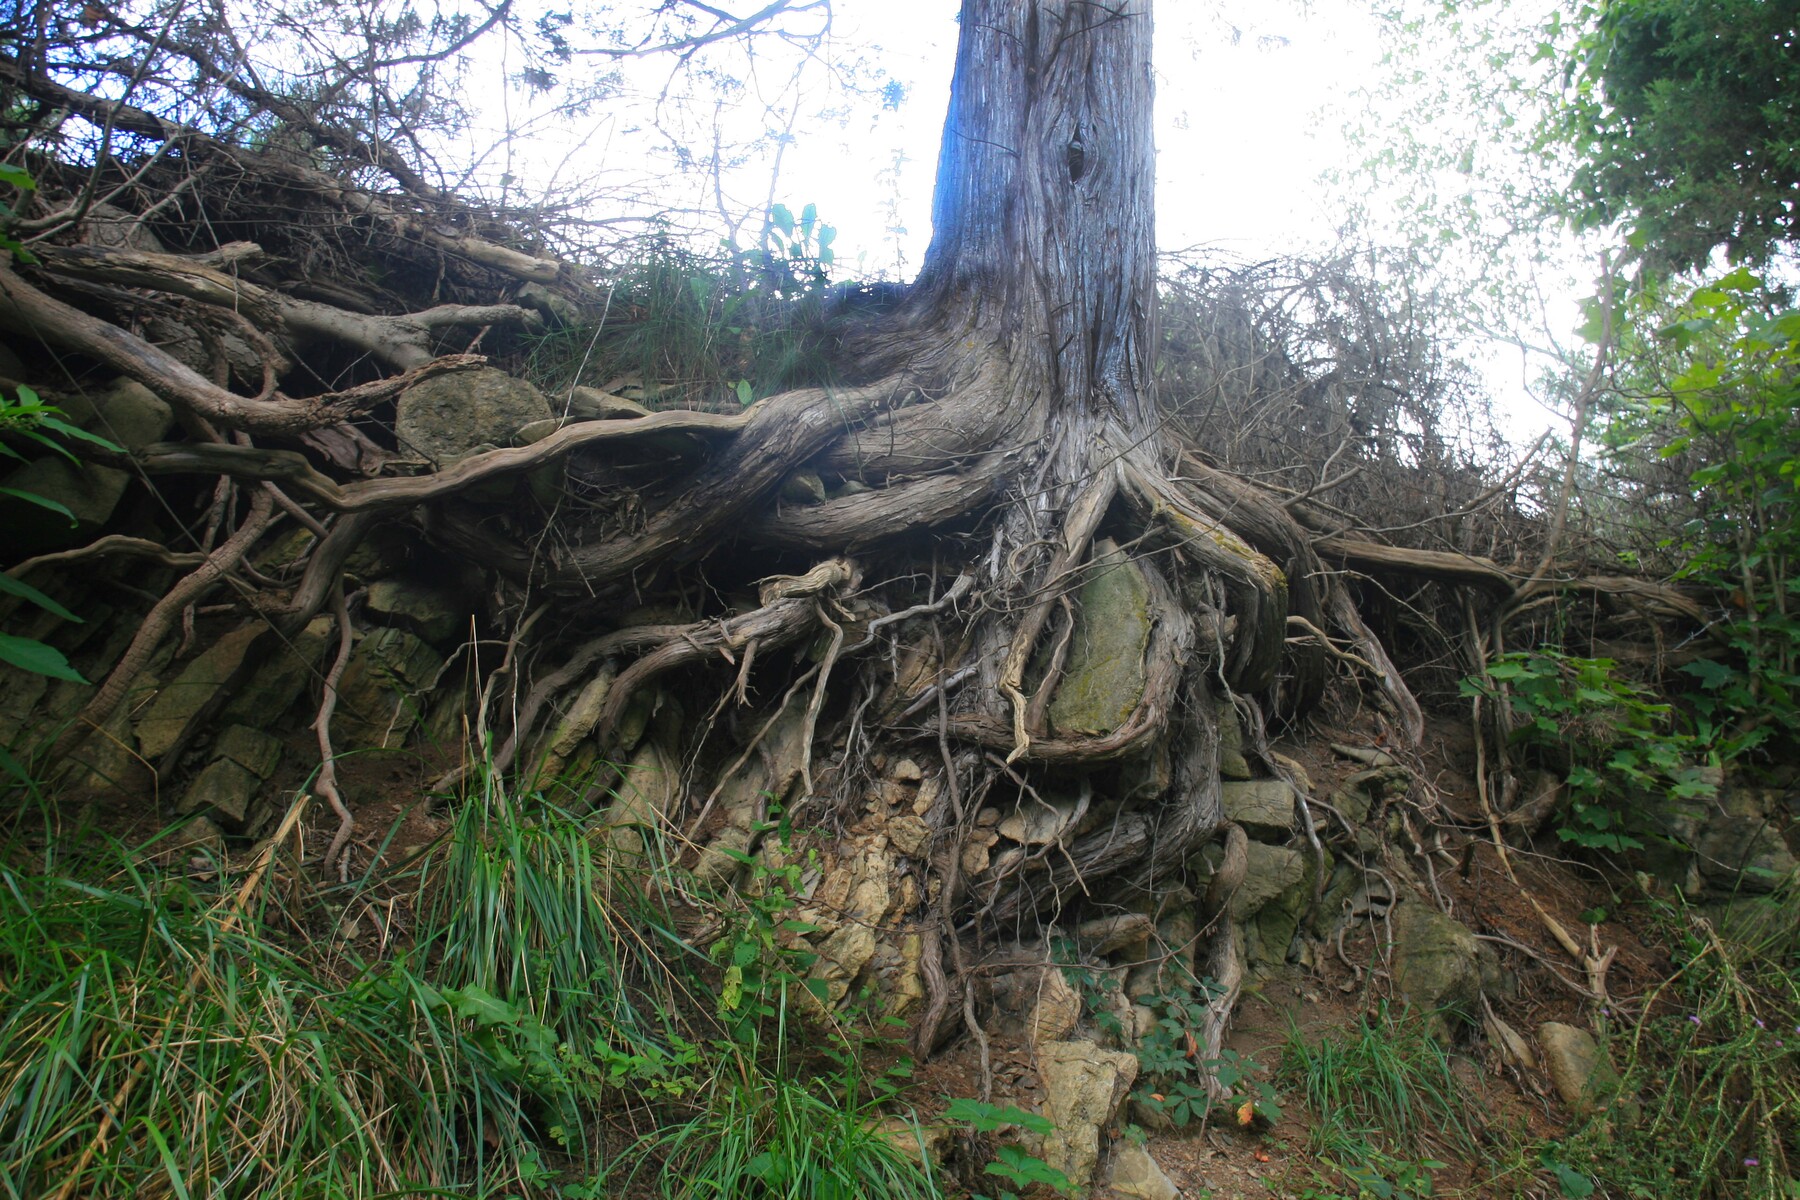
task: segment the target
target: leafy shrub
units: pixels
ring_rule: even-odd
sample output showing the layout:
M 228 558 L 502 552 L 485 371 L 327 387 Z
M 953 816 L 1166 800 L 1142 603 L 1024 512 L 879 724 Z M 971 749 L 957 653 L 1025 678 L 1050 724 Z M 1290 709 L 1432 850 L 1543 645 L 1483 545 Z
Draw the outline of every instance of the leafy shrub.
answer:
M 1463 680 L 1463 694 L 1505 699 L 1520 722 L 1512 734 L 1513 742 L 1544 754 L 1566 771 L 1570 802 L 1557 833 L 1564 840 L 1590 848 L 1616 852 L 1643 847 L 1640 837 L 1653 827 L 1643 805 L 1660 797 L 1691 798 L 1710 796 L 1717 790 L 1702 762 L 1705 748 L 1695 735 L 1678 730 L 1672 706 L 1656 699 L 1649 690 L 1618 676 L 1613 660 L 1578 658 L 1546 648 L 1504 655 L 1488 665 L 1483 676 Z

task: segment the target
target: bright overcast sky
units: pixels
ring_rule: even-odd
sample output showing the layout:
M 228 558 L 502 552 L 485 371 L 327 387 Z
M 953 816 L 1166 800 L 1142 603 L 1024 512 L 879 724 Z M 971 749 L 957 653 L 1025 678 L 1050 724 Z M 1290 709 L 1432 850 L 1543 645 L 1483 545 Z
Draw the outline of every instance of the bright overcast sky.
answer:
M 1158 238 L 1165 250 L 1207 243 L 1248 255 L 1317 245 L 1329 240 L 1334 227 L 1317 178 L 1322 169 L 1343 164 L 1336 137 L 1341 117 L 1323 114 L 1378 69 L 1380 50 L 1366 7 L 1332 0 L 1308 4 L 1227 0 L 1219 4 L 1163 0 L 1156 11 Z M 823 218 L 838 226 L 840 261 L 890 269 L 897 249 L 914 268 L 929 238 L 930 193 L 956 43 L 956 0 L 838 0 L 835 27 L 847 46 L 877 45 L 879 65 L 908 88 L 899 110 L 853 117 L 845 128 L 817 127 L 801 132 L 784 165 L 783 197 L 792 205 L 815 202 Z M 898 240 L 884 230 L 895 202 L 907 235 Z

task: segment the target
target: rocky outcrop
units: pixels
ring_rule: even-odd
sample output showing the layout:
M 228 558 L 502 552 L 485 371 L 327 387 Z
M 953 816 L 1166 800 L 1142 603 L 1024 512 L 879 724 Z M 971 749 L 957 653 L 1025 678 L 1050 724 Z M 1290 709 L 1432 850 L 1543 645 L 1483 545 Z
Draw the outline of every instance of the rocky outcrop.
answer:
M 1147 1148 L 1134 1142 L 1121 1142 L 1114 1153 L 1107 1172 L 1105 1196 L 1110 1200 L 1179 1200 L 1181 1191 L 1151 1155 Z

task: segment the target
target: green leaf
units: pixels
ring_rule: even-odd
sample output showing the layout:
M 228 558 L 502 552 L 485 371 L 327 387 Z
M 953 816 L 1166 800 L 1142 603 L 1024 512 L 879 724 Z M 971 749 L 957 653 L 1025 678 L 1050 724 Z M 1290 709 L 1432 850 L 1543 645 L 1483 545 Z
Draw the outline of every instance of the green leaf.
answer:
M 515 1006 L 499 998 L 476 984 L 462 989 L 445 989 L 442 995 L 456 1015 L 473 1020 L 481 1027 L 516 1024 L 520 1018 L 520 1012 Z
M 44 415 L 39 418 L 39 425 L 49 428 L 67 437 L 87 442 L 115 453 L 125 453 L 124 448 L 104 437 L 90 432 L 68 423 L 54 416 Z
M 790 239 L 795 229 L 795 220 L 791 211 L 785 205 L 777 203 L 770 210 L 770 223 Z
M 741 379 L 734 384 L 734 392 L 741 406 L 747 408 L 753 404 L 755 400 L 754 390 L 749 380 Z
M 68 519 L 72 528 L 78 523 L 72 511 L 60 503 L 33 492 L 5 487 L 0 487 L 0 495 L 8 495 L 54 512 Z
M 0 573 L 0 592 L 23 598 L 63 619 L 82 624 L 82 619 L 54 600 L 37 589 L 21 581 Z
M 22 190 L 33 190 L 37 187 L 35 180 L 30 173 L 23 168 L 12 164 L 0 164 L 0 182 Z
M 0 634 L 0 660 L 31 673 L 83 684 L 89 682 L 72 668 L 63 654 L 54 648 L 36 640 Z

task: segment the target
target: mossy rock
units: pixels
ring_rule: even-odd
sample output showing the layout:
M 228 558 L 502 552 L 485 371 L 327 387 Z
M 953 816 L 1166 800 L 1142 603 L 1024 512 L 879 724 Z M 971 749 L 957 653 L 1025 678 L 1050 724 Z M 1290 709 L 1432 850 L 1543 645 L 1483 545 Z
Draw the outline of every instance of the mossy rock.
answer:
M 1064 674 L 1048 712 L 1055 731 L 1065 735 L 1106 735 L 1121 726 L 1141 700 L 1146 686 L 1145 653 L 1151 629 L 1149 587 L 1137 567 L 1110 542 L 1099 543 L 1078 596 L 1079 605 Z

